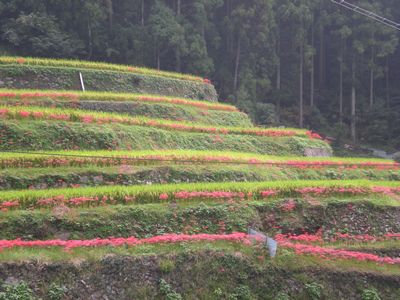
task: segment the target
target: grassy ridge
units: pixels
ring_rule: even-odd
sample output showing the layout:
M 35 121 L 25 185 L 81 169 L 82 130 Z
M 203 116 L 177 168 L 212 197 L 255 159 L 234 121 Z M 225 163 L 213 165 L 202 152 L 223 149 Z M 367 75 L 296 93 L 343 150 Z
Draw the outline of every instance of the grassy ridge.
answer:
M 107 165 L 107 158 L 122 159 L 116 161 L 116 164 L 120 164 L 122 160 L 124 164 L 130 164 L 129 161 L 123 161 L 123 158 L 142 159 L 186 160 L 196 162 L 206 162 L 206 161 L 242 163 L 272 163 L 323 163 L 342 165 L 357 165 L 380 164 L 396 167 L 396 163 L 392 160 L 378 158 L 326 157 L 311 157 L 264 155 L 253 153 L 247 153 L 224 151 L 170 150 L 166 149 L 164 150 L 123 151 L 119 150 L 109 151 L 102 150 L 98 151 L 46 151 L 47 154 L 52 154 L 60 158 L 64 161 L 70 161 L 73 166 L 75 160 L 77 165 Z M 2 152 L 0 158 L 0 168 L 13 168 L 11 160 L 17 165 L 24 162 L 36 167 L 47 166 L 46 161 L 54 157 L 43 154 L 39 151 L 31 154 L 27 153 L 14 153 Z M 57 165 L 57 160 L 54 158 L 54 164 Z M 108 164 L 113 165 L 112 161 Z M 99 156 L 99 160 L 95 159 Z
M 65 199 L 69 199 L 81 197 L 97 197 L 101 200 L 104 195 L 117 201 L 126 202 L 125 197 L 136 197 L 135 202 L 141 203 L 162 202 L 159 195 L 164 194 L 168 194 L 170 199 L 174 198 L 173 193 L 178 192 L 211 192 L 218 191 L 233 192 L 252 193 L 250 197 L 258 198 L 261 191 L 268 190 L 275 190 L 279 191 L 279 195 L 284 195 L 289 196 L 297 194 L 296 189 L 316 187 L 317 188 L 361 188 L 384 187 L 400 187 L 400 182 L 394 181 L 384 182 L 386 181 L 346 180 L 339 181 L 331 180 L 323 180 L 309 181 L 300 180 L 296 181 L 255 182 L 236 183 L 232 182 L 179 184 L 165 185 L 116 186 L 107 186 L 76 188 L 37 190 L 5 191 L 0 193 L 0 203 L 12 200 L 17 200 L 24 206 L 28 206 L 41 199 L 48 198 L 53 198 L 62 195 Z
M 103 124 L 116 123 L 131 125 L 154 127 L 163 129 L 190 132 L 204 132 L 218 134 L 238 134 L 264 136 L 274 136 L 278 137 L 285 136 L 295 136 L 308 137 L 308 131 L 303 129 L 285 128 L 266 128 L 244 127 L 234 127 L 210 126 L 206 125 L 186 122 L 181 122 L 158 119 L 154 119 L 143 117 L 132 117 L 126 114 L 122 114 L 101 112 L 96 112 L 73 109 L 61 108 L 50 108 L 18 106 L 0 106 L 0 116 L 7 118 L 14 119 L 60 120 L 78 122 Z
M 146 183 L 155 184 L 201 182 L 250 182 L 284 180 L 350 180 L 361 179 L 377 181 L 400 181 L 400 170 L 359 169 L 315 168 L 305 169 L 267 166 L 269 167 L 249 166 L 222 165 L 209 164 L 205 165 L 197 164 L 190 164 L 178 165 L 169 163 L 167 164 L 145 165 L 137 165 L 133 167 L 128 165 L 110 166 L 92 166 L 60 167 L 15 169 L 7 168 L 0 171 L 0 190 L 37 189 L 84 186 L 115 185 L 138 185 Z
M 249 225 L 269 234 L 284 233 L 314 233 L 323 227 L 324 236 L 329 237 L 338 232 L 355 234 L 365 234 L 382 235 L 388 232 L 400 232 L 400 225 L 398 221 L 400 214 L 400 206 L 395 204 L 389 196 L 371 195 L 366 200 L 364 196 L 328 197 L 321 199 L 314 199 L 312 203 L 300 198 L 293 199 L 283 198 L 258 201 L 225 201 L 221 202 L 203 199 L 189 202 L 178 202 L 175 206 L 168 203 L 159 203 L 128 205 L 115 205 L 67 208 L 63 207 L 22 210 L 11 210 L 6 213 L 2 213 L 0 220 L 0 239 L 55 239 L 59 234 L 68 233 L 69 239 L 90 239 L 98 237 L 104 238 L 109 236 L 120 237 L 146 237 L 168 233 L 193 233 L 246 232 Z M 290 212 L 284 209 L 288 203 L 292 203 L 296 206 Z M 353 220 L 349 225 L 349 219 Z
M 166 103 L 158 103 L 134 101 L 124 101 L 120 102 L 114 101 L 106 101 L 84 100 L 74 101 L 44 100 L 21 100 L 0 100 L 2 104 L 18 106 L 22 104 L 26 106 L 51 107 L 62 108 L 69 108 L 90 111 L 112 112 L 122 114 L 127 114 L 131 116 L 139 116 L 151 118 L 190 122 L 195 123 L 207 124 L 210 126 L 233 126 L 252 127 L 253 125 L 250 119 L 246 114 L 236 111 L 210 110 L 197 108 L 192 106 L 178 105 Z
M 217 256 L 223 253 L 235 256 L 238 252 L 242 254 L 242 259 L 246 259 L 261 267 L 275 268 L 279 267 L 293 271 L 307 268 L 320 266 L 334 270 L 352 271 L 357 270 L 365 272 L 371 272 L 375 274 L 398 275 L 400 271 L 399 265 L 378 265 L 375 263 L 346 260 L 339 260 L 335 261 L 336 265 L 331 261 L 317 257 L 310 257 L 306 255 L 299 255 L 287 250 L 283 253 L 279 252 L 277 258 L 273 260 L 268 259 L 266 251 L 259 248 L 244 245 L 240 243 L 223 241 L 218 241 L 214 242 L 193 242 L 166 244 L 140 245 L 133 247 L 115 247 L 79 248 L 73 249 L 67 253 L 61 249 L 57 248 L 47 249 L 40 249 L 42 262 L 67 262 L 75 259 L 91 261 L 99 261 L 107 255 L 111 253 L 117 256 L 132 256 L 141 257 L 151 255 L 156 255 L 160 256 L 172 253 L 176 255 L 187 253 L 187 255 L 208 250 L 210 256 L 214 252 Z M 0 261 L 15 262 L 24 262 L 28 260 L 36 259 L 38 250 L 22 248 L 23 249 L 3 250 L 0 256 Z M 265 258 L 260 262 L 260 256 Z M 293 265 L 293 261 L 298 263 Z
M 0 56 L 0 64 L 9 65 L 15 64 L 18 65 L 44 66 L 53 67 L 78 68 L 82 69 L 86 69 L 103 70 L 121 72 L 133 73 L 177 79 L 182 80 L 187 80 L 201 82 L 206 82 L 203 78 L 196 76 L 171 72 L 157 70 L 140 67 L 112 64 L 100 62 L 95 62 L 75 60 L 61 59 L 31 58 L 33 57 L 22 57 Z
M 187 106 L 199 108 L 201 109 L 227 111 L 234 112 L 239 110 L 234 106 L 226 104 L 221 104 L 213 102 L 188 99 L 176 97 L 172 97 L 156 95 L 137 94 L 127 93 L 100 92 L 88 91 L 84 92 L 76 91 L 65 91 L 43 90 L 30 90 L 0 89 L 0 101 L 10 100 L 27 101 L 52 100 L 76 102 L 80 100 L 112 101 L 122 101 L 127 102 L 131 101 L 157 103 L 167 103 L 182 106 Z
M 27 282 L 34 292 L 29 293 L 40 299 L 48 299 L 61 282 L 65 292 L 64 296 L 69 299 L 88 299 L 93 295 L 101 294 L 111 298 L 118 290 L 118 299 L 163 299 L 167 297 L 177 299 L 310 299 L 317 293 L 323 299 L 339 299 L 344 293 L 347 299 L 361 299 L 366 292 L 378 290 L 379 297 L 383 299 L 399 299 L 398 282 L 399 266 L 387 265 L 343 259 L 329 260 L 317 256 L 301 255 L 285 249 L 279 250 L 278 255 L 275 259 L 269 259 L 266 250 L 230 242 L 200 242 L 111 248 L 107 247 L 92 249 L 74 249 L 68 254 L 59 249 L 44 249 L 39 253 L 33 249 L 18 250 L 14 252 L 6 251 L 1 261 L 10 261 L 4 268 L 4 276 L 16 278 L 21 283 Z M 143 277 L 143 272 L 158 274 L 156 278 Z M 91 276 L 87 276 L 88 270 L 96 270 Z M 165 287 L 161 289 L 160 277 Z M 52 272 L 49 277 L 44 271 Z M 82 290 L 82 280 L 86 285 Z
M 326 149 L 329 153 L 330 147 L 324 142 L 319 140 L 297 137 L 287 137 L 277 138 L 257 136 L 228 134 L 222 135 L 166 130 L 150 127 L 115 124 L 90 124 L 79 122 L 50 121 L 22 120 L 7 120 L 0 118 L 0 150 L 75 150 L 79 149 L 86 150 L 112 150 L 133 149 L 138 150 L 161 149 L 222 150 L 270 154 L 293 155 L 304 155 L 305 148 L 317 148 Z
M 54 90 L 70 90 L 74 91 L 81 90 L 81 86 L 79 72 L 83 77 L 86 91 L 102 91 L 145 94 L 155 94 L 163 96 L 168 96 L 212 101 L 213 102 L 218 102 L 218 95 L 213 85 L 197 81 L 183 80 L 177 80 L 173 78 L 154 76 L 150 76 L 143 74 L 92 69 L 72 68 L 17 64 L 8 65 L 4 64 L 0 64 L 0 76 L 2 79 L 0 83 L 0 87 L 5 88 L 17 89 Z

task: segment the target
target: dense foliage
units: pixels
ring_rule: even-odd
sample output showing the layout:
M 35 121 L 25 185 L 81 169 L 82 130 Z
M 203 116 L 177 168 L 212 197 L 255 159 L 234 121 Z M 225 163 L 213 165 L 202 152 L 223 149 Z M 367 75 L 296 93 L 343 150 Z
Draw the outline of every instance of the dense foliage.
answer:
M 351 137 L 365 143 L 383 144 L 399 147 L 400 125 L 399 89 L 396 84 L 399 76 L 395 63 L 400 55 L 396 31 L 374 22 L 364 17 L 342 9 L 328 0 L 252 0 L 248 1 L 228 0 L 197 0 L 193 1 L 167 0 L 47 1 L 0 0 L 0 52 L 5 54 L 46 57 L 76 58 L 152 67 L 195 74 L 212 79 L 223 98 L 250 113 L 259 124 L 278 123 L 292 125 L 302 125 L 337 136 L 340 143 L 343 137 Z M 352 2 L 394 20 L 400 20 L 400 3 L 394 0 L 358 0 Z M 351 98 L 353 88 L 357 97 Z

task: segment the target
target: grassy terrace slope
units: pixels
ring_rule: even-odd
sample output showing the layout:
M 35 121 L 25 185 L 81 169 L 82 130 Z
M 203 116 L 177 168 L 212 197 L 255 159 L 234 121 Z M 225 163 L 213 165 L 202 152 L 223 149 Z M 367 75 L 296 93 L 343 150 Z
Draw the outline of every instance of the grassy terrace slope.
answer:
M 201 151 L 164 150 L 160 151 L 69 151 L 49 152 L 48 155 L 19 153 L 0 153 L 0 189 L 44 189 L 53 187 L 113 185 L 134 185 L 148 183 L 213 182 L 271 181 L 275 180 L 322 179 L 362 179 L 396 181 L 400 180 L 400 166 L 392 161 L 379 159 L 343 158 L 318 158 L 271 156 L 248 153 Z
M 91 150 L 136 149 L 136 150 L 165 149 L 220 150 L 248 152 L 267 154 L 297 155 L 302 156 L 307 148 L 323 148 L 330 152 L 330 147 L 324 141 L 298 136 L 286 136 L 278 138 L 274 137 L 240 134 L 225 134 L 188 132 L 179 130 L 169 130 L 146 126 L 128 125 L 116 123 L 112 124 L 102 124 L 78 122 L 70 122 L 55 120 L 11 120 L 0 118 L 0 150 L 72 150 L 76 149 Z
M 0 299 L 34 300 L 89 299 L 129 300 L 134 299 L 248 299 L 300 300 L 344 299 L 371 300 L 400 298 L 400 221 L 400 165 L 390 160 L 323 157 L 304 157 L 330 155 L 331 147 L 317 134 L 303 129 L 254 127 L 248 117 L 233 106 L 217 103 L 217 94 L 209 81 L 199 77 L 121 65 L 65 60 L 0 57 Z M 278 241 L 278 256 L 271 260 L 265 247 L 246 234 L 249 227 L 262 231 Z M 83 77 L 88 92 L 79 92 L 79 71 Z
M 241 182 L 287 180 L 349 180 L 362 179 L 392 181 L 400 181 L 400 170 L 376 169 L 339 169 L 334 167 L 301 169 L 297 168 L 277 167 L 217 165 L 213 164 L 200 165 L 196 164 L 167 164 L 140 165 L 136 166 L 125 165 L 104 167 L 100 166 L 31 168 L 27 169 L 10 169 L 0 170 L 0 190 L 35 189 L 42 189 L 64 187 L 78 187 L 106 185 L 134 185 L 147 184 L 213 182 Z
M 79 72 L 81 72 L 83 77 L 86 89 L 94 91 L 108 91 L 134 93 L 156 94 L 168 96 L 173 96 L 212 101 L 217 101 L 217 95 L 213 86 L 205 80 L 198 77 L 141 68 L 101 63 L 96 63 L 67 60 L 39 59 L 33 58 L 0 57 L 0 88 L 69 90 L 80 90 Z
M 0 89 L 0 104 L 7 105 L 18 105 L 47 107 L 70 108 L 108 112 L 124 113 L 133 116 L 143 116 L 154 118 L 201 123 L 212 125 L 252 127 L 251 121 L 247 115 L 238 111 L 236 107 L 228 105 L 213 102 L 193 100 L 181 98 L 139 94 L 129 94 L 97 92 L 56 91 L 34 90 L 20 90 Z
M 353 181 L 319 180 L 314 181 L 306 180 L 302 181 L 282 181 L 239 183 L 228 182 L 224 183 L 209 183 L 131 186 L 109 186 L 76 188 L 37 190 L 5 191 L 0 194 L 0 203 L 6 208 L 10 201 L 16 205 L 9 204 L 11 208 L 38 208 L 63 204 L 73 206 L 78 205 L 100 205 L 121 203 L 126 204 L 161 203 L 167 200 L 182 202 L 199 200 L 216 199 L 222 200 L 229 199 L 240 199 L 255 200 L 278 197 L 289 197 L 293 196 L 300 197 L 311 195 L 321 197 L 332 195 L 393 195 L 393 200 L 386 203 L 397 205 L 396 198 L 400 190 L 400 182 L 396 181 L 387 182 L 383 181 L 369 181 L 357 180 Z
M 345 294 L 347 299 L 359 299 L 373 289 L 379 290 L 382 299 L 397 299 L 400 295 L 398 287 L 398 266 L 378 266 L 374 263 L 344 260 L 332 261 L 305 255 L 298 255 L 289 250 L 283 249 L 275 260 L 268 259 L 264 250 L 229 242 L 203 242 L 166 245 L 146 245 L 133 248 L 99 248 L 91 250 L 74 249 L 67 255 L 61 250 L 42 250 L 39 261 L 28 263 L 32 259 L 38 259 L 38 251 L 6 251 L 2 256 L 7 263 L 0 264 L 0 277 L 5 278 L 11 277 L 28 282 L 34 290 L 33 294 L 37 297 L 45 297 L 61 289 L 61 294 L 69 299 L 88 299 L 92 296 L 105 296 L 110 299 L 193 299 L 312 299 L 316 293 L 327 299 L 338 299 Z

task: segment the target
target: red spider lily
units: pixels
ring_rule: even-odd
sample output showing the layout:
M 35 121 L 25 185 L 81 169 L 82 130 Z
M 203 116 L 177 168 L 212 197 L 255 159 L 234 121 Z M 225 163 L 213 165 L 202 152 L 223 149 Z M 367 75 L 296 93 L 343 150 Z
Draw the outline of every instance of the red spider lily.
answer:
M 293 211 L 296 207 L 296 202 L 292 200 L 290 200 L 285 203 L 281 205 L 281 210 L 287 212 Z
M 24 118 L 26 118 L 30 116 L 32 114 L 30 112 L 24 111 L 19 111 L 18 115 L 19 113 L 19 117 L 20 116 Z
M 261 194 L 262 197 L 269 197 L 274 196 L 278 194 L 278 191 L 276 190 L 264 190 L 266 191 L 262 191 Z
M 168 194 L 164 193 L 160 195 L 159 198 L 161 200 L 167 200 L 169 198 Z
M 317 256 L 324 258 L 330 257 L 342 259 L 353 259 L 361 261 L 367 261 L 380 263 L 395 264 L 400 264 L 400 258 L 382 257 L 373 254 L 355 251 L 351 251 L 339 249 L 310 245 L 298 243 L 293 243 L 284 238 L 282 240 L 279 236 L 277 240 L 278 240 L 281 246 L 292 249 L 298 254 L 307 254 Z
M 116 247 L 124 245 L 133 246 L 148 244 L 173 243 L 208 241 L 227 241 L 249 243 L 248 236 L 244 233 L 234 233 L 230 234 L 199 234 L 195 235 L 177 234 L 170 234 L 152 237 L 140 240 L 135 237 L 123 238 L 91 239 L 93 240 L 69 240 L 65 241 L 61 240 L 29 241 L 24 241 L 19 239 L 13 240 L 0 240 L 0 249 L 13 248 L 17 247 L 24 248 L 30 248 L 34 247 L 38 248 L 57 247 L 62 247 L 67 250 L 79 247 L 94 247 L 109 246 Z

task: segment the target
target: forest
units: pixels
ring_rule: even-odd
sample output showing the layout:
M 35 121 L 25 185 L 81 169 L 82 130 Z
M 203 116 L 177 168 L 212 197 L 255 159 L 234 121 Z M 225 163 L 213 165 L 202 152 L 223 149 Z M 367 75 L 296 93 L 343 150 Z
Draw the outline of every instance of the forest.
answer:
M 336 143 L 353 143 L 378 147 L 392 151 L 400 147 L 400 69 L 400 49 L 397 31 L 341 7 L 328 0 L 105 0 L 0 0 L 0 54 L 8 55 L 82 59 L 136 65 L 199 75 L 210 79 L 217 89 L 221 101 L 233 104 L 249 114 L 258 125 L 291 126 L 308 128 L 333 138 Z M 355 0 L 351 2 L 395 21 L 400 21 L 400 2 L 395 0 Z

